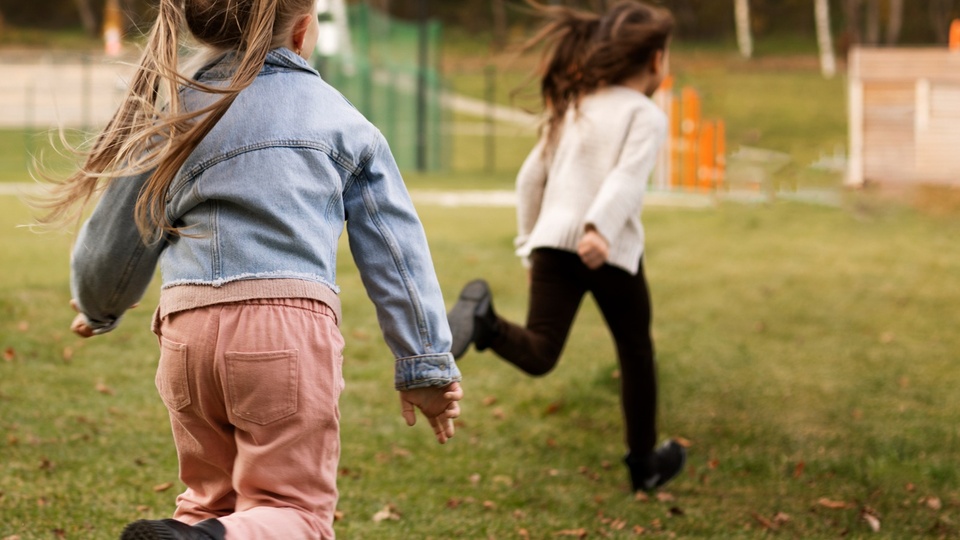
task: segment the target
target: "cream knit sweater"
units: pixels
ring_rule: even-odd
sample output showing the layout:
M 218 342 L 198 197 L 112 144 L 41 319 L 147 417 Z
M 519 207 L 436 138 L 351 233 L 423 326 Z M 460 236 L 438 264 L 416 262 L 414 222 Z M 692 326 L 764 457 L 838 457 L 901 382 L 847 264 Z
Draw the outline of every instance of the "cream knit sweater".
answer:
M 610 245 L 608 263 L 636 275 L 644 246 L 644 235 L 640 214 L 648 180 L 667 132 L 667 117 L 657 105 L 641 92 L 622 86 L 609 86 L 584 97 L 576 110 L 568 110 L 556 148 L 549 156 L 544 155 L 545 136 L 541 138 L 524 162 L 517 176 L 518 218 L 517 254 L 526 258 L 534 248 L 547 247 L 575 252 L 587 225 L 592 224 Z

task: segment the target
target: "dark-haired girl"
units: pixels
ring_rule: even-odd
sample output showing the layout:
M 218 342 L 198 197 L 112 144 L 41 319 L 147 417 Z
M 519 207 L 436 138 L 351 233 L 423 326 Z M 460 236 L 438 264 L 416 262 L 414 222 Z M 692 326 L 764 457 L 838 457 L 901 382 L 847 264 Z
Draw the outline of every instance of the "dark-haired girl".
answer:
M 517 253 L 530 263 L 530 288 L 527 321 L 523 327 L 496 315 L 487 283 L 478 279 L 467 284 L 448 316 L 453 334 L 453 356 L 461 357 L 471 343 L 480 351 L 488 349 L 532 376 L 548 374 L 557 363 L 581 301 L 587 292 L 593 295 L 615 340 L 621 375 L 621 396 L 628 450 L 625 460 L 634 490 L 654 490 L 679 474 L 685 462 L 685 448 L 672 439 L 657 447 L 657 387 L 653 345 L 650 333 L 651 315 L 650 300 L 643 269 L 644 233 L 640 217 L 647 182 L 667 133 L 667 117 L 650 99 L 665 77 L 668 67 L 668 43 L 675 23 L 669 12 L 636 1 L 626 0 L 599 15 L 564 7 L 532 4 L 548 21 L 526 46 L 548 45 L 539 75 L 546 118 L 537 144 L 524 162 L 517 176 L 518 216 Z

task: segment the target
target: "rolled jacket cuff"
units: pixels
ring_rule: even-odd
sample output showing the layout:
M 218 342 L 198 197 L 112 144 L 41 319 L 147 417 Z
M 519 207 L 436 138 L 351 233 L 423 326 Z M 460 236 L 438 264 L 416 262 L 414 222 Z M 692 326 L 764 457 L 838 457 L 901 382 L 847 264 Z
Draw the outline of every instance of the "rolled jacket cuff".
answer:
M 446 352 L 439 354 L 422 355 L 397 359 L 395 366 L 395 388 L 402 391 L 428 387 L 441 387 L 451 383 L 461 381 L 461 374 L 451 354 Z

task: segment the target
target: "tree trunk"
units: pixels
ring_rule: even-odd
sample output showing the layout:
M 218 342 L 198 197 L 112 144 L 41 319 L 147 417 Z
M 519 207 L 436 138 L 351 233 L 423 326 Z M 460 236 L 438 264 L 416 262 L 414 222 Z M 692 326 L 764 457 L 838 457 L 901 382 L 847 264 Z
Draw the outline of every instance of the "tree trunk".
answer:
M 861 0 L 844 0 L 844 10 L 846 21 L 846 39 L 848 48 L 851 48 L 861 43 L 860 14 Z
M 750 11 L 749 0 L 734 0 L 735 18 L 737 40 L 740 53 L 744 58 L 751 58 L 753 53 L 753 44 Z
M 820 54 L 821 71 L 825 78 L 832 78 L 836 72 L 836 61 L 833 46 L 830 25 L 829 0 L 814 0 L 815 15 L 818 43 Z
M 865 40 L 866 43 L 874 46 L 880 43 L 880 0 L 866 0 L 866 17 Z
M 903 21 L 903 10 L 904 4 L 903 0 L 889 0 L 889 16 L 886 29 L 885 42 L 888 45 L 895 45 L 899 42 Z
M 507 34 L 507 18 L 504 0 L 492 0 L 491 3 L 493 18 L 493 44 L 496 51 L 502 50 L 506 44 Z
M 77 7 L 81 22 L 86 32 L 92 36 L 97 36 L 97 20 L 89 0 L 74 0 Z
M 950 15 L 952 11 L 954 2 L 953 0 L 930 0 L 929 11 L 930 21 L 937 39 L 938 43 L 947 43 L 949 37 Z

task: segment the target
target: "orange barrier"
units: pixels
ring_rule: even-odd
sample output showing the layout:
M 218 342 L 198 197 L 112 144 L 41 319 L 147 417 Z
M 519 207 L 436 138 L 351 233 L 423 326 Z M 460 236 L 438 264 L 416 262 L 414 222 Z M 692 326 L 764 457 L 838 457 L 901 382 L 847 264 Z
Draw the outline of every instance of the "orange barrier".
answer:
M 121 53 L 122 47 L 122 27 L 123 15 L 119 5 L 118 0 L 107 0 L 104 7 L 104 12 L 103 33 L 105 45 L 105 53 L 109 56 L 117 56 Z
M 657 102 L 669 116 L 669 135 L 660 160 L 657 188 L 711 191 L 724 187 L 726 168 L 726 140 L 725 125 L 722 120 L 704 120 L 702 116 L 702 105 L 700 96 L 694 89 L 687 87 L 680 89 L 679 98 L 674 91 L 674 80 L 668 76 L 658 91 Z
M 960 19 L 954 19 L 951 24 L 950 28 L 949 39 L 949 46 L 950 50 L 956 52 L 960 52 Z

